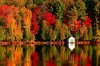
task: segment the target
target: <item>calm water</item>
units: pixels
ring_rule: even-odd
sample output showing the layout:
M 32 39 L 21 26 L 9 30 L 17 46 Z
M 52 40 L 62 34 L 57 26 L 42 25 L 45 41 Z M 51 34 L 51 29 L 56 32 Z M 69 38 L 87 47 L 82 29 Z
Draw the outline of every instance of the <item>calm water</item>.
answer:
M 27 46 L 29 45 L 25 46 L 0 46 L 0 66 L 32 66 L 32 62 L 33 64 L 34 60 L 38 60 L 36 61 L 38 66 L 47 66 L 47 64 L 52 63 L 50 64 L 55 64 L 57 66 L 79 66 L 77 65 L 82 66 L 100 66 L 100 45 L 98 44 L 96 45 L 77 45 L 75 49 L 73 51 L 69 51 L 71 50 L 66 46 L 68 45 L 64 46 L 59 46 L 55 45 L 57 46 L 51 45 L 53 46 L 45 45 L 39 46 L 39 45 L 32 47 L 34 46 Z

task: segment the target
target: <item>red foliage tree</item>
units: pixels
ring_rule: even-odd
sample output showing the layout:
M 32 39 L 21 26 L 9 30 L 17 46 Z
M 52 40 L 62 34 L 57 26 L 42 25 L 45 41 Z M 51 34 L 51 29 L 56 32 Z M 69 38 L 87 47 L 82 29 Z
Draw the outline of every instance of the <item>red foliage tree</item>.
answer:
M 37 20 L 37 16 L 40 10 L 40 8 L 38 6 L 34 8 L 32 15 L 32 23 L 31 32 L 34 34 L 38 34 L 39 26 Z
M 48 25 L 52 25 L 56 23 L 56 20 L 55 15 L 51 14 L 53 13 L 48 12 L 44 13 L 43 17 L 45 21 L 46 20 Z
M 4 16 L 3 17 L 5 16 L 7 12 L 6 13 L 8 6 L 9 5 L 3 5 L 5 6 L 0 6 L 0 16 Z
M 85 19 L 84 23 L 87 27 L 91 26 L 91 24 L 92 20 L 87 16 L 86 17 L 86 21 Z

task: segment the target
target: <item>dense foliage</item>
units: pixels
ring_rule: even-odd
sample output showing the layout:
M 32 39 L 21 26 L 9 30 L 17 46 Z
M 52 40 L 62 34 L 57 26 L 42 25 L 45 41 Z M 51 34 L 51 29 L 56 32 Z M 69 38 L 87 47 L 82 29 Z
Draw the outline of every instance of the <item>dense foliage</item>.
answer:
M 59 1 L 53 0 L 49 0 L 51 1 L 45 0 L 28 0 L 30 1 L 22 0 L 21 1 L 15 0 L 4 0 L 0 1 L 0 35 L 0 40 L 13 41 L 22 41 L 39 40 L 62 40 L 66 39 L 72 35 L 77 39 L 84 40 L 91 40 L 97 38 L 95 39 L 100 39 L 100 38 L 97 32 L 100 32 L 100 27 L 99 29 L 100 21 L 99 15 L 100 13 L 100 7 L 99 9 L 100 4 L 99 0 L 69 0 L 57 0 Z M 94 16 L 94 17 L 92 16 L 93 14 Z M 94 9 L 91 8 L 93 7 Z M 94 30 L 95 28 L 95 32 Z

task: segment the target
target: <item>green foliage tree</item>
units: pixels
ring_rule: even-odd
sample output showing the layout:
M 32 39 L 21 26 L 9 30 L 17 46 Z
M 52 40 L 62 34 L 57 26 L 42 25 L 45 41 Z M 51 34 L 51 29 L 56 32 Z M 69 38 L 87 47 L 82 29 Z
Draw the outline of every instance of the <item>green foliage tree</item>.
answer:
M 47 6 L 49 11 L 56 15 L 56 18 L 62 20 L 63 19 L 63 15 L 65 6 L 65 4 L 63 4 L 61 0 L 56 1 L 52 2 L 52 1 L 48 3 L 48 5 Z
M 1 25 L 0 27 L 0 40 L 4 40 L 5 38 L 5 31 Z
M 86 13 L 86 6 L 84 1 L 82 0 L 75 0 L 75 6 L 77 11 L 78 17 L 78 18 L 83 19 L 85 19 Z
M 67 12 L 67 14 L 66 14 L 68 19 L 71 20 L 75 20 L 73 19 L 77 20 L 78 14 L 76 7 L 73 5 L 72 4 Z
M 50 36 L 49 38 L 49 28 L 45 20 L 44 20 L 42 24 L 42 34 L 41 35 L 43 40 L 49 40 Z

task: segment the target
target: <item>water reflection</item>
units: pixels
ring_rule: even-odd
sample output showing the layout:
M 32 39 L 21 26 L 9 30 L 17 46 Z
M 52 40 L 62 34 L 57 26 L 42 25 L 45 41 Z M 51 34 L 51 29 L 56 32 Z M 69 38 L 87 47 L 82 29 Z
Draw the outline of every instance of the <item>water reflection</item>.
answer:
M 66 46 L 61 45 L 63 46 L 58 45 L 60 46 L 51 45 L 53 46 L 46 45 L 38 46 L 40 45 L 34 46 L 35 47 L 29 45 L 25 46 L 0 46 L 0 66 L 99 66 L 100 64 L 100 44 L 96 44 L 98 45 L 76 45 L 76 47 L 73 51 L 69 51 L 71 50 Z

